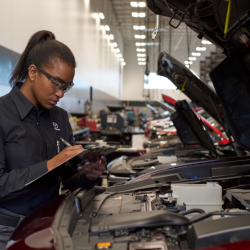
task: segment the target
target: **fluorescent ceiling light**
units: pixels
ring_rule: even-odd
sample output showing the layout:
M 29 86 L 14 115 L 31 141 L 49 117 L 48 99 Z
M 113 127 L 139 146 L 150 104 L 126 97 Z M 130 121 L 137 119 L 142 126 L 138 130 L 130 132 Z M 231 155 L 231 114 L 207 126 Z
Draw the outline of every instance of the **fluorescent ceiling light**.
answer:
M 145 43 L 143 42 L 144 43 L 136 42 L 136 46 L 145 46 Z
M 134 18 L 138 17 L 139 17 L 139 16 L 138 12 L 132 12 L 131 16 L 132 14 L 132 17 L 136 17 Z
M 131 7 L 138 7 L 138 3 L 136 2 L 130 2 Z
M 193 52 L 192 55 L 193 56 L 201 56 L 201 53 L 197 53 Z
M 137 54 L 137 57 L 146 57 L 146 54 Z
M 143 25 L 141 26 L 135 25 L 133 27 L 134 30 L 144 30 L 147 28 Z
M 121 51 L 119 50 L 121 49 L 117 48 L 114 50 L 118 53 Z
M 124 66 L 127 64 L 124 62 L 121 64 Z
M 137 2 L 131 1 L 133 2 L 130 2 L 131 7 L 142 7 L 140 8 L 146 7 L 146 3 L 144 2 Z
M 123 58 L 119 58 L 121 59 L 119 60 L 123 62 L 125 60 Z
M 141 13 L 136 12 L 132 12 L 131 16 L 132 14 L 132 18 L 133 17 L 137 18 L 138 17 L 142 18 L 146 16 L 146 13 L 144 12 L 139 12 Z
M 139 12 L 139 17 L 142 18 L 146 16 L 146 13 L 142 12 L 140 14 Z
M 114 40 L 114 35 L 112 34 L 110 34 L 110 40 Z
M 116 42 L 114 42 L 113 45 L 113 47 L 117 47 L 118 46 Z
M 188 65 L 184 65 L 188 68 L 190 68 L 190 65 L 186 64 Z
M 105 17 L 103 13 L 99 13 L 100 20 L 101 19 L 105 19 Z
M 137 58 L 138 61 L 146 61 L 146 58 Z
M 105 29 L 106 31 L 110 31 L 110 29 L 109 25 L 105 25 Z
M 205 51 L 206 49 L 206 47 L 196 47 L 196 51 Z
M 205 44 L 209 45 L 213 44 L 211 42 L 206 40 L 202 40 L 202 44 L 204 44 L 205 46 Z
M 121 59 L 122 55 L 121 52 L 120 54 L 119 52 L 118 57 L 120 57 Z
M 189 62 L 188 61 L 184 61 L 184 64 L 189 64 Z
M 139 35 L 137 34 L 133 36 L 137 39 L 145 39 L 146 37 L 146 35 Z
M 139 52 L 145 52 L 147 50 L 143 48 L 137 48 L 136 51 Z
M 188 59 L 191 61 L 195 61 L 196 59 L 196 57 L 189 57 Z
M 140 8 L 146 7 L 146 3 L 144 2 L 139 2 L 138 5 L 138 7 L 142 7 Z
M 138 62 L 138 65 L 146 65 L 146 62 Z

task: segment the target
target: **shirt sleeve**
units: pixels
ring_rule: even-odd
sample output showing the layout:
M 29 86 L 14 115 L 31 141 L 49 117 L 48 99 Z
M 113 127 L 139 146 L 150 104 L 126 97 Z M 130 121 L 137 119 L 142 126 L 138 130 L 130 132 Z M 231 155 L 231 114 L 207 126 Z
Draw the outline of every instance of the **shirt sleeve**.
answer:
M 27 167 L 22 169 L 15 169 L 11 171 L 7 171 L 5 164 L 5 156 L 4 145 L 3 134 L 0 128 L 0 203 L 1 203 L 6 201 L 17 197 L 23 195 L 22 191 L 25 187 L 25 185 L 45 173 L 48 172 L 47 167 L 47 161 L 43 161 L 33 165 Z

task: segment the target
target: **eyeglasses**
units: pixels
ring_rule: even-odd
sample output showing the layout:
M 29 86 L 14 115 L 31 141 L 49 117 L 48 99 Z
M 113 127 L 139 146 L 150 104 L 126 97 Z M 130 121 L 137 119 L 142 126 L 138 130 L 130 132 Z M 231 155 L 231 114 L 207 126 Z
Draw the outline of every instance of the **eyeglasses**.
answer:
M 68 84 L 61 80 L 57 79 L 54 79 L 56 78 L 52 76 L 44 70 L 37 66 L 35 67 L 48 78 L 49 82 L 53 89 L 54 88 L 56 90 L 61 90 L 65 93 L 71 89 L 73 87 L 74 83 L 72 82 Z

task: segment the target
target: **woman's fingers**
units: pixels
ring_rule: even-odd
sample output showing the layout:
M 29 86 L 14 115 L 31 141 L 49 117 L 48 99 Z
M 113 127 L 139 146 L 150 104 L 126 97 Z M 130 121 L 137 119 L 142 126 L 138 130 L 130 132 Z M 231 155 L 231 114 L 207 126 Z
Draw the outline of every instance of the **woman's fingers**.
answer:
M 106 170 L 106 163 L 107 165 L 106 159 L 103 155 L 101 158 L 95 160 L 95 162 L 85 162 L 83 166 L 79 165 L 78 167 L 78 171 L 85 172 L 87 177 L 91 180 L 94 180 L 100 177 L 102 173 Z

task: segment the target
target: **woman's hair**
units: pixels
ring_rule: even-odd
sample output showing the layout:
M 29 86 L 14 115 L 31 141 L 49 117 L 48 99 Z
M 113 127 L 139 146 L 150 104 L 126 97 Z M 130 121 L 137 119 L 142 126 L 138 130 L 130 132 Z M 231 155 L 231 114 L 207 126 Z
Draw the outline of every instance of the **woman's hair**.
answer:
M 39 66 L 46 66 L 51 67 L 56 60 L 58 60 L 68 64 L 74 68 L 76 67 L 76 64 L 74 56 L 70 49 L 64 44 L 60 42 L 55 39 L 55 35 L 49 31 L 43 30 L 35 33 L 30 39 L 25 49 L 15 67 L 12 73 L 10 80 L 10 85 L 13 86 L 15 82 L 20 81 L 24 81 L 27 76 L 28 72 L 28 67 L 32 64 Z

